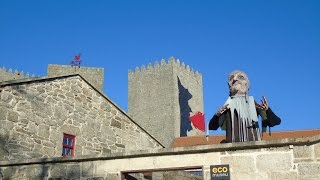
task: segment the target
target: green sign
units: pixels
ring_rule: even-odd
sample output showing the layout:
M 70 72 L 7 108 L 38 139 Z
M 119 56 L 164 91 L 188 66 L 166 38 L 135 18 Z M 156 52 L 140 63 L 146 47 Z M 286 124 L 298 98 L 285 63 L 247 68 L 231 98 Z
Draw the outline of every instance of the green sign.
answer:
M 211 167 L 210 165 L 210 170 L 211 180 L 230 180 L 230 172 L 229 165 L 212 165 Z

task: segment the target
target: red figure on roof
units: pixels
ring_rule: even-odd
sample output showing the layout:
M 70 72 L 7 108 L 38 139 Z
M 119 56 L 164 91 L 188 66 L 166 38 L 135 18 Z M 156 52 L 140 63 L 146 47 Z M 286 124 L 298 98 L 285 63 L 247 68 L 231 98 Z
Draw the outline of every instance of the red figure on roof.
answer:
M 74 56 L 74 58 L 71 62 L 71 64 L 70 62 L 71 66 L 78 66 L 80 69 L 81 59 L 81 55 L 79 52 L 79 54 Z

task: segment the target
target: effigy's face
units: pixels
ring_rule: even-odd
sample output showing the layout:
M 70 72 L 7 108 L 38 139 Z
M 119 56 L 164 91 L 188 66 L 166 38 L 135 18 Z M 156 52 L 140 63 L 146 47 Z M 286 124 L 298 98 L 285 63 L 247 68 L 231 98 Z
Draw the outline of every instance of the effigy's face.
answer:
M 228 81 L 230 94 L 231 96 L 238 95 L 244 95 L 248 93 L 249 84 L 247 76 L 244 73 L 240 72 L 236 72 L 229 75 L 229 79 Z

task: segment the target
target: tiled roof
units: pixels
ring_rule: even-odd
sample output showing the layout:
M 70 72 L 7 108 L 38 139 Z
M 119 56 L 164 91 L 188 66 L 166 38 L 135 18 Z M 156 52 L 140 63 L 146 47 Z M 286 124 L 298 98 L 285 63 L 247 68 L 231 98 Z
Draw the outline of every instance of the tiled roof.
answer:
M 225 135 L 215 135 L 213 136 L 207 136 L 209 137 L 204 136 L 200 136 L 182 137 L 176 138 L 173 142 L 171 147 L 184 147 L 202 145 L 216 144 L 220 144 L 225 138 Z M 272 140 L 290 138 L 301 138 L 310 137 L 318 135 L 320 135 L 320 129 L 316 129 L 312 130 L 307 130 L 287 131 L 271 132 L 270 136 L 269 133 L 264 133 L 263 136 L 262 140 Z

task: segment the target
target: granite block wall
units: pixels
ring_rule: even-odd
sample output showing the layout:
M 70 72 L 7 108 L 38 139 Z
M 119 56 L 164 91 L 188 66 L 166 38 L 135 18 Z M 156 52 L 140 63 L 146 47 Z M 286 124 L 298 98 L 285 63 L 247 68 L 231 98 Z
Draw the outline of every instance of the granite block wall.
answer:
M 229 171 L 231 179 L 236 180 L 258 180 L 289 180 L 310 179 L 315 180 L 320 178 L 320 157 L 318 153 L 320 149 L 320 135 L 315 137 L 300 139 L 285 139 L 270 141 L 253 142 L 218 144 L 211 145 L 180 148 L 137 151 L 126 152 L 114 154 L 108 154 L 104 156 L 82 156 L 70 158 L 56 158 L 38 159 L 15 161 L 0 161 L 0 180 L 10 177 L 13 179 L 52 179 L 56 178 L 65 179 L 86 179 L 94 178 L 111 180 L 120 180 L 123 174 L 141 173 L 145 172 L 149 174 L 153 172 L 152 176 L 156 179 L 187 179 L 191 176 L 181 170 L 186 169 L 194 168 L 203 170 L 203 176 L 193 176 L 192 179 L 199 179 L 210 180 L 210 166 L 215 165 L 226 164 L 230 167 Z M 180 172 L 168 173 L 163 172 L 171 172 L 177 170 Z M 143 175 L 138 177 L 143 180 Z
M 82 67 L 66 65 L 62 65 L 50 64 L 48 65 L 47 74 L 49 77 L 54 76 L 60 76 L 74 74 L 79 74 L 83 77 L 92 85 L 97 89 L 103 92 L 104 82 L 104 68 L 90 67 Z
M 157 141 L 131 119 L 118 107 L 111 101 L 90 85 L 81 77 L 77 75 L 48 78 L 40 78 L 36 80 L 15 81 L 0 83 L 0 160 L 8 160 L 45 157 L 58 157 L 62 155 L 62 145 L 63 133 L 71 134 L 76 136 L 76 142 L 75 155 L 101 155 L 109 153 L 120 152 L 141 149 L 153 149 L 162 147 Z

